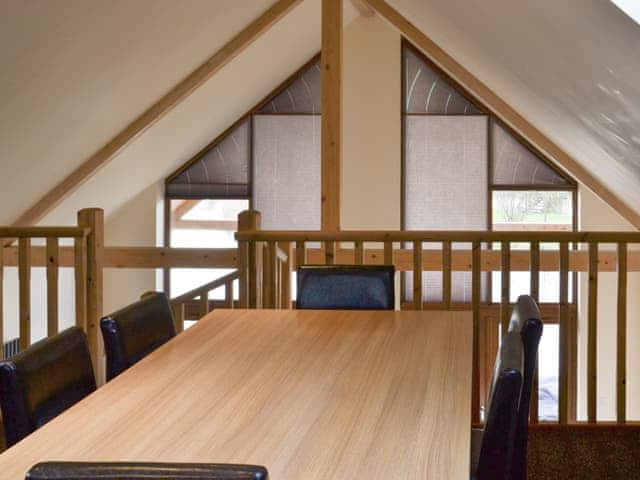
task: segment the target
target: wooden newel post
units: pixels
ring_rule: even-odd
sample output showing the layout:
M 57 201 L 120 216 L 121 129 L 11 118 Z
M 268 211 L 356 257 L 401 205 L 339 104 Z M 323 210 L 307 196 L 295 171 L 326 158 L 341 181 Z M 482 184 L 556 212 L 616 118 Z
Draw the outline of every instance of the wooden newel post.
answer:
M 98 385 L 102 385 L 105 381 L 104 360 L 104 347 L 99 327 L 99 321 L 103 314 L 103 261 L 104 239 L 104 213 L 102 209 L 91 208 L 78 211 L 78 225 L 92 229 L 87 237 L 86 288 L 86 331 L 95 372 Z
M 238 248 L 239 256 L 238 260 L 239 268 L 239 300 L 240 308 L 260 308 L 262 305 L 262 287 L 261 283 L 262 275 L 262 249 L 257 248 L 255 241 L 243 241 L 238 241 Z M 261 226 L 261 216 L 260 212 L 253 210 L 244 210 L 238 216 L 238 232 L 255 231 L 260 230 Z

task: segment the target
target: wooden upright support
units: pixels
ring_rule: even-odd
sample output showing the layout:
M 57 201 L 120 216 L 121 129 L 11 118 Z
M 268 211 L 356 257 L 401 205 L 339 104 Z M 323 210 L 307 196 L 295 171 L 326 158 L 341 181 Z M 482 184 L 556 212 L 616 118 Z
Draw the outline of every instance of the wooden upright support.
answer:
M 59 329 L 58 318 L 58 283 L 59 261 L 59 243 L 58 238 L 50 237 L 46 241 L 47 267 L 46 265 L 47 287 L 47 332 L 49 337 L 57 334 Z
M 340 227 L 340 202 L 342 142 L 342 78 L 343 0 L 322 0 L 322 14 L 321 89 L 322 93 L 321 144 L 321 196 L 322 204 L 321 223 L 323 231 L 338 231 Z
M 99 321 L 103 314 L 103 261 L 104 239 L 104 213 L 102 209 L 91 208 L 78 211 L 78 226 L 90 228 L 90 232 L 87 238 L 87 270 L 86 293 L 87 310 L 86 319 L 86 332 L 98 385 L 105 383 L 105 375 L 103 358 L 104 354 L 104 349 L 99 327 Z
M 239 286 L 240 297 L 239 302 L 240 308 L 257 308 L 261 303 L 261 294 L 262 290 L 260 266 L 261 250 L 256 247 L 256 242 L 252 241 L 240 241 L 238 246 L 239 250 L 239 273 L 240 277 Z M 261 224 L 261 216 L 259 212 L 254 210 L 245 210 L 240 213 L 238 217 L 238 231 L 255 231 L 260 230 Z
M 31 242 L 30 238 L 19 238 L 19 257 L 18 266 L 19 288 L 20 349 L 23 350 L 30 346 L 31 340 L 31 255 L 30 251 L 31 247 Z

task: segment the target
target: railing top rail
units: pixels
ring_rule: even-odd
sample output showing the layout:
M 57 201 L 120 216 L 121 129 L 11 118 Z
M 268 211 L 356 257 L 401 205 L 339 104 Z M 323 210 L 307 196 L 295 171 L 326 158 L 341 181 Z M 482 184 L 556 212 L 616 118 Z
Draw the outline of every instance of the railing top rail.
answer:
M 497 231 L 493 232 L 481 231 L 348 231 L 332 232 L 310 231 L 276 231 L 255 230 L 251 231 L 237 231 L 236 239 L 242 241 L 307 241 L 311 242 L 332 241 L 341 241 L 400 242 L 407 241 L 440 242 L 444 241 L 465 242 L 497 242 L 501 241 L 518 242 L 539 242 L 614 243 L 619 242 L 640 243 L 640 232 L 573 232 Z
M 91 231 L 91 229 L 86 227 L 73 227 L 75 226 L 63 227 L 31 226 L 33 227 L 0 227 L 0 238 L 5 238 L 9 239 L 16 238 L 45 238 L 49 237 L 62 238 L 79 238 L 86 237 Z
M 219 287 L 239 278 L 239 271 L 235 269 L 235 271 L 201 286 L 191 290 L 170 300 L 172 304 L 178 304 L 183 303 Z

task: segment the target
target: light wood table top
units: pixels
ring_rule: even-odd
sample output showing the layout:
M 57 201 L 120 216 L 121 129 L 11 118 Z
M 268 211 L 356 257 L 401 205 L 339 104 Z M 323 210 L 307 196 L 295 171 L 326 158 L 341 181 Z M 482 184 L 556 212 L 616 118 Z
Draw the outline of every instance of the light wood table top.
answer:
M 404 312 L 217 310 L 60 416 L 0 456 L 0 478 L 22 479 L 31 465 L 43 460 L 140 461 L 181 461 L 260 464 L 267 466 L 272 480 L 346 479 L 412 479 L 459 480 L 469 478 L 472 324 L 470 312 Z

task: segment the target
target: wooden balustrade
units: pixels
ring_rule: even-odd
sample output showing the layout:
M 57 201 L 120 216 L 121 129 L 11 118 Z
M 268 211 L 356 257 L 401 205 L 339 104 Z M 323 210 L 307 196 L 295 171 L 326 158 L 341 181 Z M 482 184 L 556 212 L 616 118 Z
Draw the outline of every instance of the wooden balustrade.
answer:
M 558 303 L 543 306 L 546 313 L 551 305 L 560 331 L 559 377 L 559 423 L 576 422 L 577 398 L 577 326 L 575 296 L 570 304 L 570 276 L 578 271 L 586 274 L 588 284 L 587 313 L 587 421 L 597 422 L 597 372 L 598 272 L 617 272 L 617 348 L 616 359 L 617 421 L 626 423 L 626 342 L 627 274 L 640 271 L 640 251 L 628 249 L 629 244 L 640 244 L 640 232 L 569 232 L 373 231 L 312 232 L 308 231 L 260 231 L 259 212 L 241 212 L 237 237 L 239 248 L 238 262 L 241 273 L 241 304 L 254 308 L 290 308 L 290 287 L 284 286 L 291 277 L 287 273 L 304 264 L 394 264 L 397 271 L 406 272 L 413 280 L 412 298 L 402 304 L 402 308 L 422 309 L 427 308 L 455 309 L 460 308 L 472 310 L 474 328 L 473 421 L 480 420 L 481 395 L 487 395 L 487 369 L 486 347 L 480 343 L 490 335 L 496 335 L 483 315 L 492 304 L 487 292 L 482 291 L 482 272 L 500 272 L 501 288 L 497 323 L 503 331 L 507 328 L 512 308 L 511 272 L 530 272 L 530 295 L 540 301 L 540 272 L 559 272 Z M 452 272 L 471 272 L 471 302 L 455 302 L 452 296 Z M 426 271 L 442 272 L 442 302 L 426 302 L 422 274 Z M 532 404 L 532 421 L 538 421 L 538 398 L 534 393 Z M 453 248 L 454 243 L 470 244 L 471 248 Z M 605 244 L 616 244 L 616 251 L 599 247 Z M 501 245 L 498 250 L 489 250 L 489 245 Z
M 87 298 L 94 298 L 97 294 L 94 289 L 96 285 L 91 282 L 87 274 L 88 250 L 88 242 L 92 242 L 94 237 L 92 227 L 83 223 L 81 218 L 100 218 L 101 211 L 87 210 L 79 213 L 78 226 L 64 227 L 0 227 L 0 245 L 10 245 L 6 247 L 0 247 L 0 346 L 4 345 L 5 340 L 3 336 L 5 312 L 3 306 L 3 295 L 6 285 L 3 281 L 4 267 L 18 267 L 18 316 L 17 321 L 20 349 L 30 347 L 32 335 L 32 315 L 31 304 L 32 268 L 37 267 L 46 267 L 46 337 L 57 334 L 63 321 L 69 320 L 59 318 L 59 268 L 64 267 L 74 267 L 75 271 L 75 318 L 73 324 L 80 326 L 90 337 L 91 333 L 87 328 L 88 323 Z M 97 329 L 94 331 L 96 341 L 93 342 L 92 359 L 97 360 Z M 69 239 L 75 242 L 73 247 L 59 247 L 62 239 Z M 33 246 L 33 242 L 44 241 L 44 246 Z M 62 249 L 65 249 L 65 261 L 61 262 Z M 16 238 L 18 243 L 17 247 L 11 245 Z M 5 350 L 0 347 L 0 360 Z M 93 246 L 93 252 L 98 250 Z
M 224 308 L 234 308 L 234 301 L 233 286 L 234 282 L 240 278 L 240 272 L 237 270 L 229 274 L 200 286 L 176 297 L 171 300 L 172 307 L 176 324 L 176 328 L 178 332 L 182 331 L 184 327 L 184 322 L 187 318 L 187 306 L 192 302 L 197 300 L 199 307 L 198 313 L 194 318 L 200 318 L 209 313 L 211 305 L 209 297 L 209 293 L 220 288 L 224 288 L 225 293 L 224 300 Z

